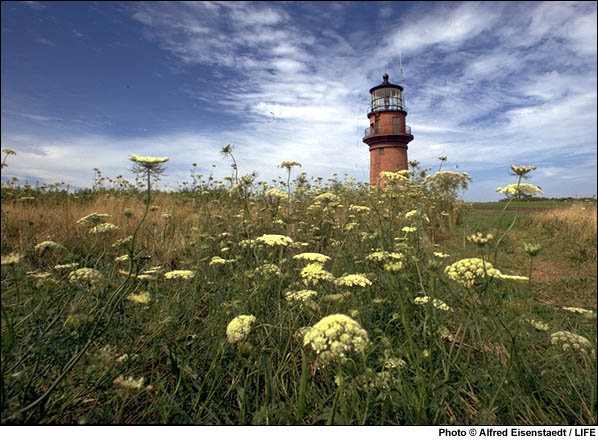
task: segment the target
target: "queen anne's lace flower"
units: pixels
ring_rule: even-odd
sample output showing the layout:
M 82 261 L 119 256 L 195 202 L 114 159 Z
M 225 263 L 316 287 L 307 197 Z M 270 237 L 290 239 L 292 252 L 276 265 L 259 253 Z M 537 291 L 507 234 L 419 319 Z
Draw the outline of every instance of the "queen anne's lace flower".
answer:
M 407 170 L 399 170 L 401 171 L 394 172 L 384 171 L 380 172 L 379 176 L 384 179 L 388 179 L 392 182 L 397 181 L 406 181 L 409 177 L 411 173 Z
M 45 250 L 46 249 L 61 249 L 65 248 L 61 245 L 53 241 L 43 241 L 35 246 L 35 250 L 39 252 L 41 252 Z
M 252 278 L 257 275 L 267 278 L 276 277 L 281 277 L 282 275 L 280 268 L 276 265 L 272 263 L 266 263 L 250 271 L 245 272 L 248 278 Z
M 339 197 L 334 194 L 330 192 L 325 192 L 315 197 L 314 200 L 317 203 L 332 204 L 336 204 L 340 203 L 340 201 Z
M 349 208 L 348 208 L 350 212 L 357 213 L 368 213 L 370 212 L 370 208 L 365 206 L 355 205 L 350 205 Z
M 327 256 L 319 253 L 309 252 L 306 253 L 303 253 L 293 256 L 293 259 L 302 260 L 312 261 L 322 263 L 324 263 L 331 259 Z
M 523 176 L 536 169 L 536 167 L 534 166 L 519 166 L 511 165 L 511 168 L 516 175 Z
M 275 188 L 272 188 L 267 191 L 267 193 L 268 195 L 276 198 L 285 200 L 289 198 L 288 194 L 280 190 Z
M 287 246 L 294 242 L 291 238 L 283 235 L 275 234 L 265 234 L 255 240 L 257 243 L 261 243 L 265 244 L 269 246 Z
M 90 234 L 97 234 L 115 231 L 119 229 L 119 227 L 111 223 L 101 223 L 91 228 L 89 231 Z
M 533 327 L 539 331 L 547 331 L 550 329 L 549 325 L 543 322 L 543 321 L 531 319 L 532 320 L 528 320 L 528 321 Z
M 140 390 L 143 386 L 145 380 L 144 376 L 138 379 L 134 379 L 132 375 L 127 378 L 121 375 L 113 381 L 114 384 L 126 390 Z
M 110 214 L 102 213 L 97 213 L 95 212 L 83 217 L 76 222 L 78 224 L 88 223 L 89 224 L 96 225 L 105 219 L 110 217 Z
M 586 349 L 590 349 L 592 346 L 589 340 L 582 336 L 566 331 L 559 331 L 551 334 L 551 343 L 554 345 L 562 345 L 562 349 L 565 351 L 574 350 L 578 350 L 584 353 L 586 352 Z
M 165 279 L 182 279 L 186 280 L 191 279 L 195 276 L 194 272 L 190 270 L 174 270 L 176 271 L 171 271 L 164 274 Z
M 153 165 L 167 162 L 169 160 L 168 157 L 155 157 L 143 156 L 139 156 L 132 154 L 129 157 L 130 160 L 139 164 L 143 166 L 146 165 Z
M 494 238 L 492 234 L 486 234 L 486 236 L 479 232 L 477 232 L 468 236 L 467 235 L 467 240 L 479 246 L 484 246 L 490 241 Z
M 90 268 L 81 268 L 74 271 L 70 272 L 68 276 L 69 282 L 74 283 L 87 283 L 93 286 L 98 284 L 103 281 L 103 277 L 101 273 L 97 270 Z
M 55 265 L 54 268 L 56 270 L 62 270 L 73 269 L 77 268 L 79 264 L 77 263 L 69 263 L 65 264 Z
M 521 195 L 528 195 L 532 196 L 538 193 L 543 193 L 541 188 L 531 184 L 525 183 L 521 183 L 517 184 L 510 184 L 504 187 L 500 187 L 496 189 L 496 192 L 503 194 L 518 196 Z
M 23 255 L 19 253 L 14 252 L 7 255 L 5 255 L 1 256 L 1 265 L 12 265 L 17 264 L 20 262 L 23 257 Z
M 322 263 L 311 263 L 301 270 L 301 276 L 305 283 L 317 284 L 320 281 L 330 281 L 334 280 L 334 276 L 330 273 L 323 269 Z
M 384 270 L 388 272 L 394 273 L 398 272 L 402 270 L 404 266 L 404 264 L 401 260 L 397 262 L 388 262 L 384 264 Z
M 499 270 L 494 268 L 491 263 L 485 262 L 479 258 L 466 258 L 458 261 L 446 267 L 444 271 L 450 279 L 451 279 L 466 287 L 472 287 L 478 279 L 484 278 L 485 276 L 498 278 L 506 280 L 526 280 L 529 278 L 523 276 L 502 274 Z
M 343 314 L 334 314 L 326 317 L 321 320 L 310 329 L 304 336 L 304 345 L 310 345 L 316 353 L 321 361 L 325 363 L 335 360 L 341 360 L 345 358 L 347 353 L 351 351 L 355 351 L 359 352 L 364 350 L 368 342 L 368 336 L 366 331 L 353 319 Z
M 114 261 L 117 263 L 122 263 L 127 262 L 131 259 L 130 258 L 128 254 L 125 254 L 118 257 L 115 257 Z
M 523 243 L 523 248 L 526 253 L 531 257 L 535 257 L 540 251 L 542 248 L 541 244 L 537 244 Z
M 232 344 L 238 342 L 244 341 L 250 333 L 252 324 L 255 322 L 256 318 L 252 315 L 240 315 L 235 318 L 231 320 L 226 329 L 226 333 L 228 341 Z
M 575 307 L 562 307 L 562 309 L 573 313 L 576 313 L 588 316 L 592 316 L 595 314 L 592 310 Z
M 432 299 L 432 303 L 434 307 L 440 310 L 446 311 L 450 311 L 452 310 L 447 304 L 440 300 L 436 299 Z M 413 300 L 413 303 L 416 304 L 420 305 L 427 304 L 430 300 L 431 299 L 428 295 L 423 297 L 418 297 Z
M 232 259 L 224 259 L 218 256 L 214 256 L 210 261 L 209 265 L 211 266 L 218 265 L 223 265 L 234 262 L 236 260 Z
M 148 304 L 151 300 L 151 296 L 149 291 L 144 291 L 138 294 L 131 294 L 126 298 L 130 301 L 134 303 L 141 304 Z
M 372 282 L 367 278 L 363 275 L 357 274 L 351 274 L 339 278 L 334 282 L 338 286 L 345 286 L 349 287 L 358 286 L 364 287 L 371 286 Z
M 283 161 L 277 166 L 280 168 L 285 168 L 289 169 L 292 167 L 296 167 L 294 166 L 300 167 L 302 166 L 301 163 L 300 163 L 296 161 Z
M 287 301 L 291 301 L 304 303 L 309 301 L 318 294 L 317 292 L 312 290 L 300 290 L 298 291 L 293 291 L 287 292 L 283 295 Z
M 367 261 L 372 261 L 383 262 L 389 260 L 400 260 L 404 259 L 404 254 L 395 252 L 381 251 L 378 251 L 371 253 L 365 257 Z
M 243 248 L 247 248 L 253 246 L 255 242 L 255 240 L 249 239 L 246 239 L 242 240 L 238 243 L 239 247 Z

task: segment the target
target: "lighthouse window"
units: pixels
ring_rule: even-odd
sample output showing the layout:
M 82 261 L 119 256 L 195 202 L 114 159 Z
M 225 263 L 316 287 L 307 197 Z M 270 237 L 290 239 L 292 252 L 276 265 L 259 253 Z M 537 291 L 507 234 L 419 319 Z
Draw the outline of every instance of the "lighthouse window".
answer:
M 380 148 L 379 150 L 380 154 L 379 152 L 380 155 L 384 155 L 384 148 Z

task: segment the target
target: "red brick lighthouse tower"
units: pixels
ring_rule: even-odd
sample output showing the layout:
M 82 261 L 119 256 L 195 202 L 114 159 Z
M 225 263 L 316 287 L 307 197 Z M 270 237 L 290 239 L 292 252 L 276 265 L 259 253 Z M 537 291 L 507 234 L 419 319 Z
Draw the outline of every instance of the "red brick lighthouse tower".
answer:
M 404 103 L 402 86 L 389 83 L 389 74 L 384 74 L 382 83 L 370 89 L 371 99 L 371 107 L 368 117 L 370 121 L 370 126 L 365 132 L 363 142 L 368 144 L 370 153 L 370 184 L 381 185 L 380 172 L 385 171 L 395 172 L 408 169 L 407 154 L 407 144 L 414 139 L 411 133 L 411 129 L 406 123 L 407 112 Z

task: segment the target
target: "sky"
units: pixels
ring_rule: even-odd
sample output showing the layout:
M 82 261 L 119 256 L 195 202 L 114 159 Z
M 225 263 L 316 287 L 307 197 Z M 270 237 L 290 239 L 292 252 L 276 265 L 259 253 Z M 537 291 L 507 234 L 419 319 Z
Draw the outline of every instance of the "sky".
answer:
M 230 161 L 219 153 L 226 144 L 233 144 L 240 175 L 258 172 L 258 180 L 269 181 L 287 173 L 276 166 L 286 160 L 298 161 L 308 176 L 343 179 L 345 174 L 365 183 L 369 178 L 369 150 L 361 140 L 368 125 L 369 89 L 381 83 L 384 72 L 403 87 L 414 140 L 409 144 L 408 157 L 437 172 L 439 155 L 448 157 L 442 169 L 469 173 L 474 179 L 462 197 L 470 202 L 499 200 L 496 188 L 517 181 L 510 173 L 510 164 L 537 166 L 529 182 L 542 187 L 545 197 L 591 197 L 597 193 L 597 2 L 285 2 L 22 2 L 1 2 L 1 146 L 16 151 L 2 171 L 2 181 L 18 176 L 20 184 L 64 182 L 74 187 L 92 187 L 95 167 L 111 178 L 121 174 L 132 180 L 130 154 L 169 157 L 161 185 L 172 190 L 191 180 L 190 170 L 195 162 L 199 173 L 220 179 L 231 174 Z

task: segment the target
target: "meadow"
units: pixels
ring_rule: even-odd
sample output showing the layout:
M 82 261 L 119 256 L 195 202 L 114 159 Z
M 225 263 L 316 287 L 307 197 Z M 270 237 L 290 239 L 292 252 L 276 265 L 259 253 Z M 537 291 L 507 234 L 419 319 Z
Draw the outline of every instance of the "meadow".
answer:
M 532 168 L 513 167 L 513 177 L 505 176 L 505 202 L 473 204 L 459 198 L 472 178 L 466 173 L 423 170 L 413 161 L 410 172 L 386 173 L 384 188 L 371 188 L 347 176 L 325 179 L 308 177 L 294 161 L 280 163 L 281 179 L 260 183 L 255 175 L 238 176 L 232 148 L 222 152 L 233 160 L 233 174 L 222 183 L 196 173 L 174 193 L 156 190 L 156 180 L 168 165 L 166 158 L 131 157 L 137 182 L 105 178 L 98 169 L 92 189 L 73 192 L 58 184 L 35 188 L 12 180 L 2 186 L 2 350 L 1 422 L 5 424 L 396 425 L 579 425 L 596 424 L 596 200 L 530 202 L 521 200 L 538 188 L 521 180 L 531 175 Z

